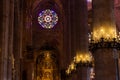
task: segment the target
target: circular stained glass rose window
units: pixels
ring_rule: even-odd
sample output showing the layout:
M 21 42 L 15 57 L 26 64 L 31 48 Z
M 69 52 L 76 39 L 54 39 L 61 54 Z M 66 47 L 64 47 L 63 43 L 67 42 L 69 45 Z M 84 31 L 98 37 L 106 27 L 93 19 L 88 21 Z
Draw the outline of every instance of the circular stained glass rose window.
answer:
M 46 10 L 45 10 L 40 13 L 39 12 L 38 20 L 39 24 L 44 28 L 45 28 L 49 29 L 54 27 L 57 23 L 58 21 L 58 17 L 55 11 L 48 9 Z

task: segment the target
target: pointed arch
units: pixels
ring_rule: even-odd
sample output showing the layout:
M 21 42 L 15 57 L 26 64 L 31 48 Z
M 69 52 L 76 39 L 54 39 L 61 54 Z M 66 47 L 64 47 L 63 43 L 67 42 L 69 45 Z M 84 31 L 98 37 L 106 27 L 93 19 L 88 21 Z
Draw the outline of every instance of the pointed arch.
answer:
M 41 4 L 43 4 L 49 2 L 54 2 L 56 5 L 57 6 L 59 7 L 59 10 L 64 10 L 63 9 L 62 4 L 60 0 L 36 0 L 35 2 L 34 0 L 32 7 L 32 11 L 33 11 Z M 63 11 L 59 11 L 61 12 Z

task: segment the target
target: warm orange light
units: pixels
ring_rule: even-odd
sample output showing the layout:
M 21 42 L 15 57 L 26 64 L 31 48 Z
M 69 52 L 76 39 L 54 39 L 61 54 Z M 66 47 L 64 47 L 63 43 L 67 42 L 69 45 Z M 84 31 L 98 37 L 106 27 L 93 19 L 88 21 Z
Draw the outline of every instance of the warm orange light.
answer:
M 71 63 L 66 71 L 67 74 L 69 74 L 74 70 L 76 70 L 76 64 L 80 64 L 85 63 L 94 61 L 93 60 L 92 55 L 89 53 L 85 53 L 77 52 L 76 56 L 75 56 L 73 61 Z M 83 63 L 81 63 L 81 62 L 82 62 Z
M 82 53 L 80 54 L 81 53 L 77 54 L 74 58 L 75 63 L 84 62 L 91 62 L 92 60 L 92 56 L 88 53 Z
M 105 26 L 103 27 L 99 27 L 95 29 L 94 28 L 93 35 L 93 40 L 100 40 L 102 38 L 109 39 L 116 38 L 116 29 L 111 27 L 109 28 Z

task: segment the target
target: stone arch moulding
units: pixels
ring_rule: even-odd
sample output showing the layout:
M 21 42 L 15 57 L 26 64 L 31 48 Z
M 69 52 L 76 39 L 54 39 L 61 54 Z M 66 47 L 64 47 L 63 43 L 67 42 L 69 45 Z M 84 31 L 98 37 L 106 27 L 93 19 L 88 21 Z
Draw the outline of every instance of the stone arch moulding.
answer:
M 45 4 L 49 2 L 54 3 L 56 4 L 54 5 L 57 9 L 62 10 L 63 10 L 62 3 L 61 4 L 60 0 L 35 0 L 33 3 L 32 8 L 32 12 L 33 12 L 38 8 L 40 4 Z M 62 12 L 61 10 L 60 12 Z M 42 8 L 43 8 L 43 7 L 42 6 Z
M 57 39 L 58 43 L 60 43 L 60 47 L 62 46 L 63 34 L 63 28 L 66 26 L 63 24 L 65 20 L 64 18 L 65 18 L 64 12 L 62 8 L 62 4 L 61 4 L 60 0 L 41 0 L 37 1 L 38 0 L 34 1 L 32 9 L 32 37 L 33 41 L 36 40 L 40 40 L 32 43 L 32 44 L 36 46 L 38 45 L 38 46 L 43 44 L 45 40 L 47 40 L 49 36 L 49 40 L 47 41 L 50 41 L 54 39 Z M 48 30 L 44 29 L 39 25 L 38 20 L 38 14 L 43 10 L 47 8 L 50 8 L 54 10 L 55 10 L 55 11 L 58 15 L 59 19 L 58 20 L 58 24 L 57 22 L 56 27 L 52 28 L 54 29 Z M 39 34 L 41 35 L 36 35 L 36 33 Z M 61 49 L 60 51 L 62 51 Z M 55 34 L 56 33 L 58 34 Z
M 61 22 L 65 20 L 63 20 L 64 18 L 64 13 L 62 5 L 63 4 L 59 1 L 61 0 L 41 0 L 37 1 L 38 0 L 34 1 L 34 4 L 33 2 L 31 13 L 32 17 L 37 19 L 39 13 L 44 10 L 46 9 L 50 9 L 55 10 L 55 12 L 58 14 L 59 18 L 60 23 Z

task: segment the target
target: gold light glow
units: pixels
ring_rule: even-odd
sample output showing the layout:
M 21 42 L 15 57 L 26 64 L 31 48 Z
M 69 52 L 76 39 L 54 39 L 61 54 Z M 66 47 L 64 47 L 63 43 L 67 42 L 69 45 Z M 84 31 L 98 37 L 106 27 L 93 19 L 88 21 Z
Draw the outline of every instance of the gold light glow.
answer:
M 76 65 L 73 61 L 69 66 L 67 70 L 66 71 L 67 74 L 70 74 L 72 72 L 70 71 L 76 70 Z
M 73 62 L 70 66 L 72 71 L 73 70 L 75 69 L 75 64 Z
M 89 54 L 85 54 L 81 53 L 83 54 L 77 54 L 74 58 L 75 63 L 84 62 L 91 62 L 92 60 L 92 56 Z
M 89 53 L 80 53 L 78 52 L 74 58 L 74 59 L 71 63 L 66 71 L 67 74 L 69 74 L 74 70 L 76 70 L 76 64 L 83 64 L 88 62 L 92 62 L 93 60 L 92 55 Z
M 116 38 L 116 28 L 110 27 L 109 28 L 105 26 L 103 27 L 99 27 L 95 29 L 94 28 L 93 35 L 93 40 L 100 40 L 101 38 L 108 39 Z

